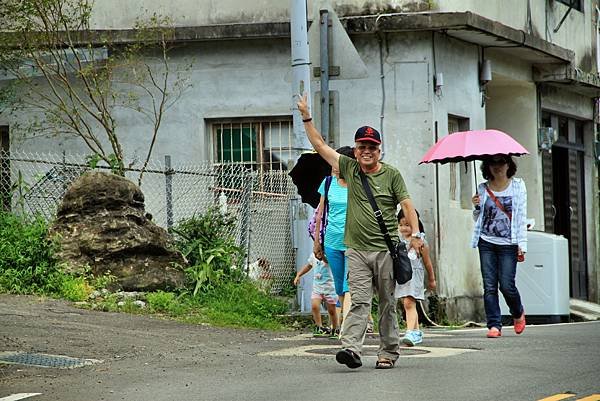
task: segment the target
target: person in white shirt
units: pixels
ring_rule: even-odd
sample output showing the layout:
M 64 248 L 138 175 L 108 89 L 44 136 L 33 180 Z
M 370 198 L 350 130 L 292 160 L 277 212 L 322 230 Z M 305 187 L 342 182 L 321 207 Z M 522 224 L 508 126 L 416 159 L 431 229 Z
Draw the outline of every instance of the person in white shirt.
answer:
M 510 156 L 496 155 L 484 160 L 481 166 L 483 176 L 487 181 L 478 185 L 478 192 L 471 198 L 475 208 L 472 215 L 475 223 L 471 246 L 479 248 L 480 259 L 484 290 L 484 303 L 488 327 L 487 338 L 499 338 L 502 334 L 501 310 L 499 305 L 498 288 L 503 295 L 513 318 L 515 334 L 520 334 L 524 331 L 526 323 L 524 310 L 518 290 L 515 283 L 517 261 L 523 261 L 527 250 L 527 234 L 526 219 L 527 193 L 524 181 L 518 178 L 513 178 L 518 168 Z

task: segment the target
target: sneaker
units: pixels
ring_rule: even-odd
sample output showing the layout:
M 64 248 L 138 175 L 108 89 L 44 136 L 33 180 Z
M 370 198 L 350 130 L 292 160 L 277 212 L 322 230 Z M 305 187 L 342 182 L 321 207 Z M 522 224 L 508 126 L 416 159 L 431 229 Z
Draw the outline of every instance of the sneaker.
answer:
M 525 330 L 526 324 L 525 314 L 524 311 L 519 319 L 513 319 L 514 329 L 514 330 L 516 334 L 520 334 Z
M 368 321 L 367 326 L 366 333 L 369 334 L 373 334 L 374 332 L 373 322 L 372 321 Z
M 501 337 L 501 330 L 495 327 L 493 327 L 489 329 L 487 333 L 487 338 L 497 338 Z
M 315 327 L 313 330 L 313 337 L 324 337 L 328 335 L 329 334 L 326 328 L 319 326 L 315 326 Z
M 421 344 L 423 341 L 423 332 L 420 330 L 416 330 L 412 333 L 414 333 L 414 337 L 415 341 L 414 340 L 415 345 Z
M 405 335 L 402 340 L 402 343 L 410 347 L 414 346 L 418 344 L 422 343 L 422 332 L 419 330 L 409 330 L 407 331 L 406 331 Z
M 339 339 L 340 337 L 340 330 L 338 329 L 332 329 L 329 335 L 329 338 L 332 339 Z

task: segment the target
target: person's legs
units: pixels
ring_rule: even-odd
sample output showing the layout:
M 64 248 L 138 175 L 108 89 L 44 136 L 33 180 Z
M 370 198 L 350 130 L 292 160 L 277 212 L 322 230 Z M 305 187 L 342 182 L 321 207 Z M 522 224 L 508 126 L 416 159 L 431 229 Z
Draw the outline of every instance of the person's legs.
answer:
M 416 302 L 414 298 L 409 296 L 403 298 L 403 306 L 405 310 L 406 316 L 406 326 L 407 330 L 418 330 L 419 328 L 418 319 L 418 315 L 416 307 Z
M 313 293 L 312 297 L 311 298 L 311 309 L 314 322 L 317 327 L 322 327 L 321 308 L 321 303 L 322 297 L 319 295 Z
M 337 297 L 334 293 L 329 295 L 325 296 L 325 300 L 327 303 L 327 312 L 329 315 L 329 322 L 332 331 L 340 328 L 339 324 L 340 325 L 338 317 L 336 305 L 337 303 Z
M 360 356 L 364 339 L 367 322 L 367 317 L 370 310 L 373 292 L 372 287 L 372 283 L 373 273 L 368 263 L 366 255 L 369 253 L 350 249 L 345 252 L 348 256 L 349 274 L 349 281 L 351 300 L 351 306 L 343 323 L 341 340 L 343 349 L 348 349 Z
M 523 313 L 523 308 L 519 292 L 515 284 L 516 271 L 517 265 L 517 245 L 513 246 L 500 246 L 498 252 L 498 268 L 499 286 L 500 290 L 503 295 L 510 312 L 513 318 L 517 319 L 521 317 Z
M 345 275 L 347 271 L 346 266 L 345 254 L 344 251 L 334 249 L 329 247 L 325 247 L 325 254 L 333 275 L 335 288 L 337 296 L 343 296 L 348 289 Z
M 396 300 L 394 296 L 395 285 L 395 281 L 393 277 L 393 262 L 389 252 L 385 251 L 379 252 L 370 252 L 370 262 L 375 265 L 375 276 L 373 281 L 377 289 L 379 301 L 379 325 L 380 345 L 378 353 L 378 359 L 384 358 L 396 361 L 399 356 L 399 342 L 398 325 L 396 311 Z
M 348 291 L 347 272 L 347 264 L 345 255 L 345 251 L 335 249 L 325 246 L 325 253 L 333 275 L 336 292 L 339 298 L 339 303 L 340 307 L 338 312 L 340 317 L 341 316 L 345 317 L 346 311 L 344 310 L 345 306 L 344 302 L 345 300 L 345 295 Z
M 493 326 L 501 331 L 501 314 L 498 296 L 498 269 L 499 259 L 497 253 L 497 246 L 481 239 L 478 244 L 482 277 L 484 289 L 484 304 L 487 321 L 487 326 L 490 330 Z

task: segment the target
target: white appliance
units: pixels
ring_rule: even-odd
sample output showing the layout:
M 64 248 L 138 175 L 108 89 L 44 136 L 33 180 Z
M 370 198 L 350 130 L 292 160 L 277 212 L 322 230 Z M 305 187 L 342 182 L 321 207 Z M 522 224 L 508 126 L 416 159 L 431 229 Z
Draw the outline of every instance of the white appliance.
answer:
M 562 236 L 536 231 L 528 231 L 528 250 L 525 261 L 517 264 L 516 285 L 519 291 L 528 321 L 534 323 L 568 321 L 570 316 L 569 303 L 570 294 L 569 275 L 568 240 Z M 499 295 L 502 315 L 510 318 L 509 310 L 502 295 Z

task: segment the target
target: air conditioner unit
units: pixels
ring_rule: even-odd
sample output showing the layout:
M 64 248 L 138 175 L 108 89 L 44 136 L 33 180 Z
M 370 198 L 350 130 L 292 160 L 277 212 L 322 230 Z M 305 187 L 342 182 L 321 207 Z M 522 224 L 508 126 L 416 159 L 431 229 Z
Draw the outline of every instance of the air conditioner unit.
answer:
M 535 323 L 555 323 L 569 321 L 570 311 L 569 298 L 570 300 L 568 241 L 562 236 L 536 231 L 528 231 L 528 250 L 525 261 L 517 264 L 516 285 L 520 293 L 528 322 Z M 512 318 L 503 297 L 500 294 L 500 305 L 504 321 L 512 325 Z

